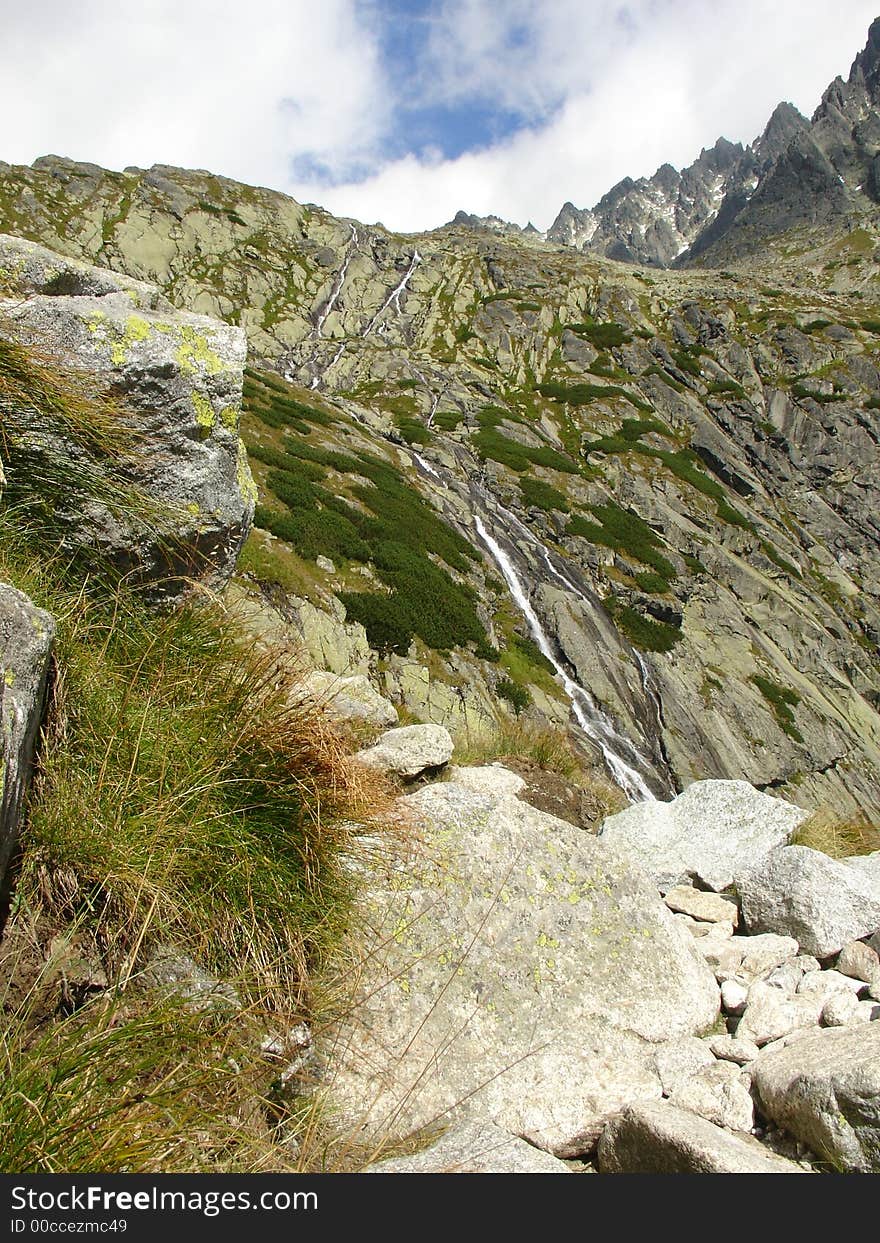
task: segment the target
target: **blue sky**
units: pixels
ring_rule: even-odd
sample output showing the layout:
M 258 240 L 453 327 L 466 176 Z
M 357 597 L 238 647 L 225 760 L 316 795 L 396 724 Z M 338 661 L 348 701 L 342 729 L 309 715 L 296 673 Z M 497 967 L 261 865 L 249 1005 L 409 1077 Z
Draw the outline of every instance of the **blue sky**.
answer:
M 440 225 L 461 208 L 547 228 L 565 199 L 589 207 L 622 176 L 649 175 L 664 160 L 681 167 L 722 134 L 736 142 L 755 138 L 778 100 L 788 99 L 809 115 L 832 77 L 846 74 L 880 5 L 878 0 L 578 0 L 247 0 L 36 0 L 6 7 L 0 53 L 0 160 L 25 163 L 50 152 L 115 168 L 163 163 L 198 168 L 277 188 L 341 214 L 409 231 Z

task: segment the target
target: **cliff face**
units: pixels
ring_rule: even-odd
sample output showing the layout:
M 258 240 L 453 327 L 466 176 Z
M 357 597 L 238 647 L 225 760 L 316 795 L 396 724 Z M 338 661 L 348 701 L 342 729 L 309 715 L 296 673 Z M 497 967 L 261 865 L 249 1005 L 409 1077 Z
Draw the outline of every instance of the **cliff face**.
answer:
M 175 306 L 217 315 L 245 329 L 252 350 L 245 431 L 261 496 L 244 562 L 329 667 L 367 673 L 415 714 L 472 730 L 514 710 L 574 722 L 577 737 L 620 779 L 619 763 L 655 794 L 701 777 L 740 777 L 803 802 L 877 812 L 880 769 L 877 446 L 880 402 L 872 231 L 805 232 L 799 252 L 716 271 L 645 272 L 526 237 L 495 236 L 456 225 L 415 239 L 341 220 L 272 192 L 169 167 L 113 173 L 48 157 L 33 167 L 0 169 L 0 227 L 158 286 Z

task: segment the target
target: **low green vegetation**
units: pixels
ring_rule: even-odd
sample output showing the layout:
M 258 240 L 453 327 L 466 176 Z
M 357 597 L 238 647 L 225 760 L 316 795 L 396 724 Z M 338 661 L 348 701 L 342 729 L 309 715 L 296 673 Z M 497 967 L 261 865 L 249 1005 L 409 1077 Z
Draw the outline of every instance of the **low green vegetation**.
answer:
M 660 536 L 655 532 L 632 510 L 622 508 L 612 501 L 602 504 L 591 505 L 590 510 L 598 521 L 591 521 L 575 514 L 570 520 L 566 529 L 566 535 L 587 539 L 592 543 L 608 547 L 650 567 L 664 583 L 663 590 L 667 590 L 676 576 L 675 566 L 658 551 L 662 541 Z
M 108 563 L 82 570 L 32 517 L 53 501 L 54 475 L 18 473 L 15 504 L 0 511 L 0 578 L 22 590 L 58 621 L 51 698 L 4 947 L 0 1087 L 1 1169 L 7 1172 L 255 1170 L 263 1167 L 268 1149 L 300 1125 L 277 1094 L 277 1071 L 260 1054 L 259 1033 L 298 1022 L 314 975 L 336 950 L 348 925 L 350 876 L 341 860 L 353 847 L 350 820 L 375 815 L 385 796 L 380 781 L 347 764 L 347 750 L 315 703 L 299 691 L 295 669 L 256 648 L 230 611 L 199 598 L 174 612 L 149 610 Z M 7 460 L 17 413 L 33 413 L 97 455 L 115 446 L 104 395 L 25 351 L 13 355 L 17 370 L 7 369 L 0 406 Z M 222 979 L 238 1000 L 200 1011 L 145 984 L 145 969 L 154 952 L 171 948 Z M 91 955 L 107 980 L 93 991 L 68 982 L 63 949 Z M 117 499 L 127 522 L 135 523 L 140 497 L 130 492 Z M 243 1124 L 244 1108 L 261 1124 Z
M 592 318 L 585 321 L 566 325 L 569 330 L 588 341 L 596 348 L 602 350 L 618 347 L 631 342 L 632 336 L 619 324 L 612 321 L 597 321 Z
M 682 639 L 680 628 L 668 623 L 646 616 L 630 606 L 618 606 L 606 601 L 616 624 L 634 646 L 643 651 L 668 652 Z
M 510 704 L 517 715 L 531 704 L 532 696 L 526 688 L 508 678 L 501 678 L 496 685 L 496 693 Z
M 786 734 L 799 743 L 803 743 L 804 739 L 795 723 L 794 711 L 801 702 L 801 697 L 797 692 L 761 675 L 752 675 L 751 680 L 772 709 L 777 722 Z
M 471 544 L 445 523 L 394 466 L 366 452 L 348 453 L 311 443 L 293 431 L 284 436 L 282 449 L 247 443 L 252 458 L 271 468 L 261 475 L 265 495 L 255 512 L 255 525 L 284 541 L 298 556 L 314 562 L 318 555 L 328 556 L 342 567 L 352 562 L 372 566 L 381 586 L 378 590 L 340 592 L 349 619 L 364 624 L 371 645 L 381 651 L 406 652 L 416 636 L 436 651 L 471 643 L 487 660 L 491 654 L 484 626 L 479 620 L 474 590 L 453 576 L 465 572 L 478 555 Z M 396 416 L 405 438 L 409 423 L 427 436 L 427 429 L 410 416 Z M 272 377 L 273 383 L 263 387 L 274 394 L 284 382 Z
M 564 494 L 543 480 L 531 476 L 527 476 L 519 480 L 519 488 L 524 505 L 536 507 L 548 512 L 555 511 L 569 513 L 570 505 Z
M 587 405 L 597 400 L 606 400 L 616 398 L 622 398 L 638 409 L 649 413 L 653 408 L 641 398 L 629 390 L 616 385 L 595 385 L 584 382 L 567 384 L 557 381 L 546 381 L 537 385 L 537 391 L 543 396 L 551 400 L 573 406 Z
M 517 417 L 495 407 L 486 407 L 478 417 L 479 429 L 473 438 L 473 443 L 482 458 L 496 461 L 519 473 L 525 472 L 532 466 L 539 466 L 565 473 L 578 473 L 578 465 L 569 457 L 548 445 L 531 446 L 522 444 L 505 435 L 499 427 L 504 420 L 514 421 Z
M 305 403 L 293 396 L 291 389 L 280 377 L 268 372 L 257 372 L 249 368 L 246 372 L 243 396 L 245 410 L 254 415 L 267 426 L 273 428 L 288 428 L 306 436 L 313 426 L 327 427 L 333 425 L 338 420 L 326 411 Z

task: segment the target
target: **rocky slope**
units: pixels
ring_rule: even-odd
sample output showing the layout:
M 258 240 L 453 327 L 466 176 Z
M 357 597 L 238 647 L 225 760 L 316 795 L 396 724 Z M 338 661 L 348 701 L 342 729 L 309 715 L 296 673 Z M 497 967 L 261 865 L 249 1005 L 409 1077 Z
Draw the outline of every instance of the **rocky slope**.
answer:
M 247 332 L 252 358 L 245 432 L 262 497 L 244 561 L 327 668 L 365 675 L 417 716 L 472 731 L 515 709 L 564 722 L 575 699 L 575 733 L 633 797 L 668 792 L 700 777 L 733 777 L 843 811 L 877 810 L 880 766 L 876 493 L 878 311 L 872 230 L 804 235 L 798 253 L 711 271 L 651 274 L 542 243 L 452 227 L 413 239 L 335 218 L 272 192 L 168 167 L 115 173 L 49 158 L 0 172 L 0 227 L 159 285 L 170 302 L 239 323 Z

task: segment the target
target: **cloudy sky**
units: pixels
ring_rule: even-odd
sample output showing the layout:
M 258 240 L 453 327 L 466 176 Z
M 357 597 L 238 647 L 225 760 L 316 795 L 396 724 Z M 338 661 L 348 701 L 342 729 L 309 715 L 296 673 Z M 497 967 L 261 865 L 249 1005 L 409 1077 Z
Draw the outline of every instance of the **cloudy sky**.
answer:
M 833 76 L 846 73 L 880 7 L 880 0 L 245 0 L 4 0 L 0 47 L 0 160 L 23 164 L 49 152 L 118 169 L 162 163 L 199 168 L 282 190 L 340 213 L 405 231 L 434 227 L 462 208 L 547 228 L 565 199 L 587 207 L 624 175 L 648 175 L 664 160 L 681 167 L 720 135 L 746 142 L 757 136 L 777 101 L 787 98 L 809 116 Z

